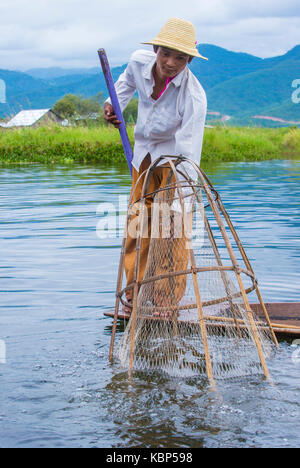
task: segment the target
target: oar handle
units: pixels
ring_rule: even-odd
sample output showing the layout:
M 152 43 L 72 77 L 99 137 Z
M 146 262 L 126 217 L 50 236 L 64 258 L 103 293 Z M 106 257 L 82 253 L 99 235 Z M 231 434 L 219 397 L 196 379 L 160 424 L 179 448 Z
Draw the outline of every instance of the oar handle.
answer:
M 118 120 L 122 122 L 119 129 L 122 142 L 124 150 L 128 165 L 131 174 L 132 176 L 132 164 L 133 154 L 126 127 L 118 99 L 110 69 L 109 63 L 104 49 L 99 49 L 98 52 L 101 64 L 107 87 L 113 108 Z

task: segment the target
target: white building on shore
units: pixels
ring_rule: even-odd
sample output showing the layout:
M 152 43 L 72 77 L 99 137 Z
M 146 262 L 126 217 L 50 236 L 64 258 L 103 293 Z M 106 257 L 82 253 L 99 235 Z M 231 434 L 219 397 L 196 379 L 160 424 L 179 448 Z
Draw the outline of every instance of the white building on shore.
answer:
M 8 128 L 25 127 L 36 127 L 40 126 L 45 125 L 52 122 L 62 124 L 64 120 L 50 109 L 39 109 L 35 110 L 25 110 L 21 111 L 14 117 L 9 121 L 5 123 L 0 123 L 0 127 L 10 129 Z

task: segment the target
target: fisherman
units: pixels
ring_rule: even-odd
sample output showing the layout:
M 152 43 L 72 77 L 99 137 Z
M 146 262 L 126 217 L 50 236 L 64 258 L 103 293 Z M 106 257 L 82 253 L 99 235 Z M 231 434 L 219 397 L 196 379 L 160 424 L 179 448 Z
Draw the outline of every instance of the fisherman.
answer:
M 200 162 L 207 107 L 206 95 L 200 83 L 187 66 L 196 57 L 207 60 L 198 52 L 195 29 L 192 23 L 182 19 L 170 18 L 153 41 L 143 42 L 153 46 L 153 51 L 141 50 L 134 52 L 125 71 L 121 75 L 115 85 L 121 109 L 124 110 L 136 91 L 138 92 L 138 116 L 134 134 L 135 142 L 133 160 L 132 194 L 135 186 L 133 203 L 140 198 L 144 177 L 138 178 L 160 155 L 181 155 L 191 159 L 199 166 Z M 136 253 L 136 239 L 127 234 L 125 261 L 125 269 L 128 285 L 133 284 Z M 162 161 L 155 169 L 147 192 L 151 193 L 166 185 L 167 176 L 169 172 L 164 170 L 166 162 Z M 143 279 L 145 273 L 151 234 L 142 238 L 140 257 L 140 270 L 139 281 Z M 118 128 L 121 124 L 114 112 L 109 98 L 104 105 L 104 119 Z M 177 247 L 174 241 L 173 248 L 175 270 L 182 270 L 179 266 L 187 263 L 187 254 Z M 176 291 L 177 303 L 184 294 L 185 285 L 177 280 Z M 166 295 L 161 292 L 161 297 L 157 294 L 155 301 L 157 306 L 165 301 Z M 132 304 L 132 289 L 126 292 L 127 303 Z M 147 197 L 146 203 L 150 214 L 152 198 Z M 190 164 L 188 177 L 195 178 L 196 174 L 191 173 Z M 130 313 L 132 308 L 125 307 L 124 311 Z M 162 272 L 165 265 L 161 265 Z

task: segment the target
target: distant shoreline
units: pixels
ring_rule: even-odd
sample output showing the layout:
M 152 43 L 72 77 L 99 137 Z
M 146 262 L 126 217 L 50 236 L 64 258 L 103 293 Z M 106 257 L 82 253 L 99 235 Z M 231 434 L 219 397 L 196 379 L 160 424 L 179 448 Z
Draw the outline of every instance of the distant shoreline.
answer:
M 91 164 L 104 164 L 115 165 L 126 164 L 123 149 L 118 131 L 114 128 L 100 127 L 89 128 L 83 127 L 71 128 L 65 128 L 58 126 L 49 127 L 0 130 L 0 165 L 37 163 L 54 164 L 65 164 L 69 165 L 78 163 Z M 221 127 L 206 128 L 205 133 L 202 154 L 202 162 L 209 162 L 259 161 L 275 159 L 300 159 L 300 129 L 292 127 L 274 129 L 266 128 L 240 127 Z M 129 127 L 128 131 L 130 139 L 133 145 L 133 128 Z

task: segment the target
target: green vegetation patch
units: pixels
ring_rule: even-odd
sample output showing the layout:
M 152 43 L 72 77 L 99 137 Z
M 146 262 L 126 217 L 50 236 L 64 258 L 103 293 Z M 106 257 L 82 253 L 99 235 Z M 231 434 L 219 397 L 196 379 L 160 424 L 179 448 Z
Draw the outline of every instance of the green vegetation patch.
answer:
M 14 129 L 1 129 L 0 134 L 0 164 L 6 164 L 15 163 L 19 164 L 24 163 L 68 164 L 79 163 L 126 164 L 123 148 L 118 130 L 105 126 L 88 128 L 84 127 L 63 127 L 55 125 L 49 127 Z M 273 159 L 300 159 L 300 129 L 292 127 L 275 129 L 243 127 L 221 127 L 206 128 L 203 145 L 202 161 L 216 162 L 221 161 L 255 161 Z M 133 134 L 133 127 L 128 126 L 129 137 L 133 145 L 134 141 Z

